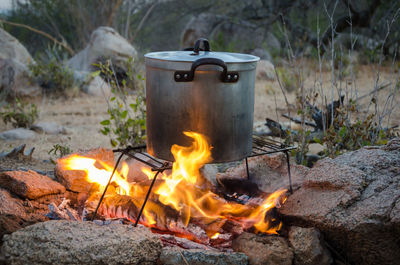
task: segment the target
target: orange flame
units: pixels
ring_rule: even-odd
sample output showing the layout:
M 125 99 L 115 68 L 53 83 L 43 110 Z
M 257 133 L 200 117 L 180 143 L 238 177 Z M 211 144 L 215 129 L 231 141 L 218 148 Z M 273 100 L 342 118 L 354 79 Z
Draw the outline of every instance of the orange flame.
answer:
M 191 146 L 187 147 L 173 145 L 171 151 L 175 159 L 172 168 L 172 173 L 168 175 L 164 173 L 158 177 L 162 183 L 154 188 L 154 193 L 158 197 L 158 201 L 164 205 L 167 205 L 178 211 L 183 224 L 187 225 L 192 217 L 202 218 L 209 223 L 218 219 L 233 219 L 242 224 L 243 228 L 247 228 L 254 227 L 257 232 L 269 233 L 276 234 L 281 227 L 281 223 L 276 226 L 272 226 L 270 220 L 266 219 L 266 213 L 271 209 L 279 206 L 287 190 L 279 190 L 273 193 L 264 199 L 263 203 L 256 207 L 226 201 L 211 191 L 205 191 L 197 187 L 201 181 L 201 175 L 199 171 L 203 165 L 212 161 L 211 152 L 212 147 L 208 143 L 205 136 L 194 132 L 183 132 L 186 136 L 190 137 L 194 140 Z M 81 170 L 86 171 L 87 181 L 93 183 L 98 183 L 103 190 L 111 175 L 113 168 L 101 161 L 97 161 L 102 165 L 104 169 L 100 169 L 95 166 L 97 160 L 77 155 L 72 155 L 59 161 L 60 165 L 66 170 Z M 129 195 L 136 199 L 138 205 L 143 202 L 146 191 L 143 187 L 135 183 L 128 183 L 127 178 L 129 167 L 124 163 L 121 168 L 120 172 L 116 171 L 113 177 L 113 181 L 120 188 L 115 191 L 121 195 Z M 145 220 L 144 224 L 150 226 L 157 226 L 157 219 L 154 215 L 161 216 L 163 209 L 155 204 L 149 202 L 143 211 L 143 215 Z M 142 172 L 148 176 L 149 180 L 154 179 L 154 172 L 146 168 L 142 168 Z M 219 234 L 214 231 L 208 236 L 217 238 Z

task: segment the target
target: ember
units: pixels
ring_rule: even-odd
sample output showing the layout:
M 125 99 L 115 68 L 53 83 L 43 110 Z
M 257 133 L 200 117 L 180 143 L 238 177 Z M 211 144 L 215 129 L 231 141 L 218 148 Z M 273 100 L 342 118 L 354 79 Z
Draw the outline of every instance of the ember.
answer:
M 208 143 L 205 136 L 194 132 L 184 132 L 185 135 L 193 139 L 192 145 L 188 147 L 173 145 L 171 151 L 175 159 L 171 174 L 161 174 L 139 221 L 145 225 L 163 231 L 168 231 L 193 240 L 202 242 L 229 237 L 251 228 L 256 232 L 275 234 L 281 229 L 281 224 L 269 219 L 267 214 L 272 208 L 279 207 L 285 200 L 286 190 L 279 190 L 262 199 L 260 204 L 240 204 L 236 202 L 228 202 L 202 185 L 204 181 L 199 171 L 203 165 L 212 161 L 211 152 L 212 148 Z M 126 218 L 132 221 L 136 220 L 137 214 L 144 200 L 148 187 L 142 184 L 127 181 L 129 167 L 124 163 L 120 171 L 116 171 L 113 177 L 113 189 L 107 191 L 100 213 L 111 218 Z M 77 155 L 74 155 L 58 161 L 66 170 L 82 170 L 86 172 L 88 182 L 97 183 L 100 187 L 99 191 L 103 190 L 112 172 L 113 168 L 103 162 Z M 143 167 L 143 171 L 151 180 L 155 174 L 148 169 Z

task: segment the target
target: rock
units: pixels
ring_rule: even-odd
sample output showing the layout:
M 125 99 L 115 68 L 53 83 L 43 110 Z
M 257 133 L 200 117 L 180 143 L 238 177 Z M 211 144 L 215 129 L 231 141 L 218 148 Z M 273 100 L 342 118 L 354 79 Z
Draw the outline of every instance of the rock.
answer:
M 183 48 L 193 47 L 196 40 L 200 38 L 205 38 L 203 37 L 209 38 L 211 33 L 215 27 L 225 19 L 225 16 L 217 15 L 209 13 L 202 13 L 196 17 L 193 17 L 188 23 L 182 33 L 181 38 L 182 49 Z
M 129 57 L 136 58 L 138 53 L 132 45 L 112 28 L 108 27 L 98 27 L 91 35 L 89 43 L 85 48 L 70 59 L 67 64 L 71 69 L 82 71 L 87 71 L 89 72 L 93 70 L 93 64 L 106 59 L 111 59 L 114 67 L 118 67 L 127 71 L 126 64 L 128 61 Z
M 258 156 L 248 159 L 249 170 L 250 176 L 249 180 L 257 185 L 259 189 L 267 193 L 271 193 L 281 188 L 289 189 L 289 183 L 286 159 L 285 154 L 279 154 Z M 225 180 L 236 179 L 247 179 L 247 176 L 245 162 L 236 167 L 230 168 L 224 173 L 218 173 L 216 178 L 221 185 Z M 297 188 L 303 181 L 304 177 L 309 169 L 303 166 L 291 164 L 292 187 Z
M 23 218 L 24 220 L 27 216 L 25 209 L 21 200 L 10 194 L 7 190 L 0 188 L 0 215 L 14 215 Z
M 87 193 L 90 189 L 91 185 L 86 179 L 86 174 L 84 171 L 76 170 L 66 170 L 64 165 L 60 162 L 64 159 L 66 159 L 74 155 L 79 155 L 103 161 L 111 167 L 114 167 L 114 155 L 113 151 L 108 149 L 102 148 L 96 148 L 98 149 L 93 149 L 85 152 L 75 153 L 62 158 L 58 160 L 56 166 L 55 171 L 55 175 L 60 182 L 69 190 L 77 192 L 83 192 Z
M 12 58 L 1 58 L 1 48 L 0 51 L 0 89 L 6 96 L 14 98 L 15 97 L 21 98 L 22 97 L 32 97 L 40 95 L 41 90 L 38 84 L 33 80 L 29 76 L 29 72 L 28 67 L 16 60 Z
M 20 199 L 16 198 L 10 194 L 7 190 L 0 188 L 0 246 L 1 244 L 1 240 L 5 234 L 11 233 L 27 225 L 26 218 L 27 220 L 27 214 L 23 205 L 23 203 Z M 1 265 L 1 258 L 0 263 Z
M 58 194 L 63 193 L 66 191 L 64 186 L 44 175 L 42 175 L 34 171 L 31 170 L 27 171 L 9 171 L 0 173 L 0 187 L 8 190 L 11 192 L 24 198 L 32 199 L 36 199 L 43 196 L 53 194 Z
M 58 123 L 50 122 L 39 122 L 31 126 L 31 129 L 39 133 L 51 134 L 52 135 L 62 134 L 66 134 L 67 130 L 62 126 L 57 124 Z
M 270 128 L 266 125 L 265 121 L 257 121 L 259 122 L 254 122 L 253 129 L 253 133 L 258 136 L 267 136 L 271 134 L 271 132 Z
M 265 49 L 261 48 L 257 48 L 248 52 L 250 53 L 248 54 L 254 55 L 258 57 L 262 60 L 265 60 L 272 61 L 272 57 L 269 52 Z
M 232 246 L 234 250 L 238 252 L 242 252 L 248 256 L 249 261 L 249 265 L 274 265 L 278 264 L 283 265 L 291 265 L 293 258 L 293 252 L 284 238 L 275 236 L 260 236 L 253 234 L 247 233 L 243 233 L 237 238 L 233 241 Z
M 324 243 L 318 230 L 314 228 L 306 228 L 296 227 L 292 226 L 289 231 L 289 235 L 288 239 L 291 246 L 294 251 L 294 265 L 325 265 L 332 264 L 332 260 L 333 261 L 329 252 L 324 246 Z
M 17 129 L 13 129 L 6 131 L 0 133 L 0 139 L 3 140 L 25 140 L 34 138 L 36 135 L 34 131 L 28 129 L 22 128 L 15 128 Z
M 276 52 L 280 50 L 281 46 L 279 42 L 273 34 L 262 27 L 259 27 L 249 21 L 243 20 L 232 21 L 231 17 L 209 13 L 202 13 L 197 16 L 192 18 L 185 27 L 181 35 L 181 40 L 182 48 L 193 47 L 196 40 L 200 38 L 206 38 L 217 43 L 223 47 L 216 47 L 221 49 L 225 46 L 235 50 L 235 52 L 241 52 L 259 54 L 268 59 L 268 54 L 272 52 Z M 246 35 L 246 40 L 242 37 Z M 250 42 L 246 41 L 247 39 L 252 41 Z M 210 50 L 214 50 L 212 46 Z
M 27 200 L 23 201 L 19 198 L 15 196 L 8 191 L 4 189 L 0 188 L 0 246 L 1 244 L 1 239 L 4 234 L 8 234 L 13 232 L 28 225 L 48 220 L 48 219 L 45 215 L 48 211 L 47 205 L 50 203 L 55 203 L 59 204 L 62 195 L 46 195 L 36 200 Z M 2 264 L 1 259 L 0 260 L 0 264 Z
M 213 251 L 196 249 L 183 249 L 176 247 L 164 247 L 161 252 L 160 259 L 161 264 L 166 265 L 188 265 L 186 264 L 195 265 L 229 265 L 233 264 L 238 265 L 248 265 L 248 259 L 246 255 L 242 253 L 230 253 Z
M 274 66 L 272 63 L 267 60 L 261 60 L 257 62 L 256 75 L 257 80 L 275 81 L 276 77 Z
M 54 221 L 41 222 L 24 228 L 4 237 L 1 252 L 2 257 L 7 264 L 149 264 L 154 264 L 159 256 L 161 251 L 162 245 L 159 239 L 146 228 L 135 228 L 131 226 L 115 224 L 100 226 L 90 222 Z
M 89 95 L 99 97 L 103 97 L 108 98 L 111 94 L 111 87 L 99 76 L 95 76 L 95 77 L 91 79 L 88 83 L 82 86 L 82 91 Z
M 284 223 L 299 226 L 313 226 L 319 229 L 323 234 L 326 241 L 351 263 L 360 264 L 396 264 L 400 258 L 400 251 L 398 238 L 400 238 L 400 212 L 398 208 L 400 197 L 400 149 L 395 147 L 394 141 L 384 147 L 366 148 L 344 154 L 334 159 L 327 158 L 317 162 L 313 168 L 307 174 L 301 187 L 290 196 L 279 211 L 283 217 Z
M 27 65 L 34 62 L 33 58 L 31 56 L 25 47 L 15 38 L 7 32 L 4 29 L 0 28 L 0 58 L 3 59 L 13 59 L 22 64 Z
M 11 214 L 0 214 L 0 247 L 1 247 L 3 235 L 10 234 L 24 227 L 29 224 L 25 220 L 18 216 Z M 1 263 L 1 258 L 0 260 L 0 265 Z

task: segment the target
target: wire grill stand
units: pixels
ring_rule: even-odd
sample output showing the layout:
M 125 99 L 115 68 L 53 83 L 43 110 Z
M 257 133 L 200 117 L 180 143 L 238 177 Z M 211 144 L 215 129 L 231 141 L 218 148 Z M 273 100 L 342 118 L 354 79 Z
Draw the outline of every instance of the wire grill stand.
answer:
M 109 180 L 105 188 L 93 215 L 91 220 L 93 221 L 95 217 L 113 177 L 123 156 L 125 155 L 142 163 L 150 167 L 155 174 L 149 188 L 134 225 L 136 227 L 139 221 L 158 175 L 168 169 L 172 169 L 172 163 L 167 161 L 161 161 L 144 152 L 146 149 L 146 145 L 134 147 L 130 146 L 123 149 L 116 149 L 112 151 L 115 153 L 120 153 Z M 248 164 L 248 158 L 258 156 L 282 152 L 285 153 L 288 171 L 289 185 L 289 192 L 292 193 L 292 185 L 290 167 L 289 151 L 297 147 L 286 145 L 272 139 L 253 135 L 253 147 L 251 155 L 245 158 L 246 170 L 247 176 L 249 179 L 250 175 Z M 147 161 L 142 156 L 149 158 Z

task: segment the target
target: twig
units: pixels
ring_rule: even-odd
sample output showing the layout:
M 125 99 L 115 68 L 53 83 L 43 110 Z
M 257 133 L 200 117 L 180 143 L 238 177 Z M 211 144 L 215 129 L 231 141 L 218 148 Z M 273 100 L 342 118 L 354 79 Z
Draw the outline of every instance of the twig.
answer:
M 40 30 L 39 30 L 27 25 L 8 21 L 0 19 L 0 23 L 8 24 L 14 26 L 25 28 L 29 30 L 39 34 L 46 37 L 47 38 L 60 45 L 66 49 L 70 54 L 70 55 L 74 55 L 75 52 L 72 49 L 69 45 L 64 42 L 61 42 L 49 34 Z
M 355 99 L 357 101 L 358 101 L 375 93 L 385 88 L 390 86 L 392 84 L 391 82 L 387 82 L 387 83 L 381 85 L 377 87 L 372 91 L 370 91 L 370 92 Z
M 278 74 L 276 68 L 274 64 L 274 69 L 278 82 L 280 88 L 284 97 L 288 110 L 290 109 L 290 105 L 287 98 L 286 94 L 282 85 Z
M 287 114 L 282 114 L 282 116 L 298 124 L 302 124 L 302 121 L 297 118 L 293 117 L 291 117 Z M 317 128 L 317 125 L 313 122 L 305 120 L 304 123 L 305 125 L 310 126 L 316 128 Z
M 147 11 L 146 13 L 140 22 L 133 36 L 130 40 L 132 42 L 136 37 L 138 33 L 142 27 L 144 23 L 147 19 L 150 14 L 156 5 L 158 3 L 154 3 Z

